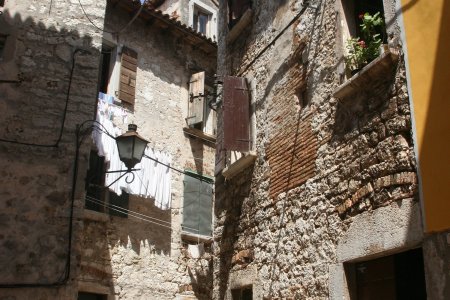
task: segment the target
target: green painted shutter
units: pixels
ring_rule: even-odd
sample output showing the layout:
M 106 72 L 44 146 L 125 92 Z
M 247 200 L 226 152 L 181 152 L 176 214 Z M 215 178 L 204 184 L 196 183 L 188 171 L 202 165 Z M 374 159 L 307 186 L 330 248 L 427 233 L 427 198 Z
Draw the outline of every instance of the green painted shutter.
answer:
M 210 179 L 199 176 L 193 177 L 185 174 L 184 181 L 184 194 L 183 217 L 183 222 L 182 226 L 184 231 L 196 234 L 211 236 L 212 234 L 212 184 Z

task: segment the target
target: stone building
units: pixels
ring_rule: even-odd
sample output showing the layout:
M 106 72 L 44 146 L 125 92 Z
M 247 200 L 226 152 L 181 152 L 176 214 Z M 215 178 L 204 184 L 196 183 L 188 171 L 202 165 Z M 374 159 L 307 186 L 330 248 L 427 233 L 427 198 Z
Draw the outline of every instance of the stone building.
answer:
M 411 112 L 409 73 L 405 67 L 407 52 L 402 15 L 414 6 L 412 2 L 391 0 L 377 1 L 328 0 L 292 1 L 254 1 L 222 1 L 219 11 L 218 38 L 218 76 L 223 83 L 218 118 L 214 236 L 214 299 L 427 299 L 448 299 L 450 286 L 448 265 L 449 241 L 445 231 L 439 234 L 424 233 L 414 134 Z M 350 38 L 364 37 L 359 23 L 379 12 L 386 24 L 378 29 L 383 46 L 378 56 L 355 74 L 351 73 L 348 44 Z M 373 46 L 354 39 L 362 48 Z
M 0 138 L 1 193 L 0 266 L 0 299 L 209 299 L 212 291 L 211 230 L 215 144 L 215 114 L 209 103 L 214 92 L 214 78 L 216 63 L 216 3 L 208 0 L 172 1 L 131 1 L 126 0 L 90 1 L 7 1 L 0 1 L 0 107 L 3 114 Z M 140 135 L 149 141 L 149 152 L 165 158 L 164 172 L 169 173 L 164 203 L 156 202 L 150 194 L 136 194 L 133 189 L 124 191 L 119 195 L 104 187 L 110 171 L 119 171 L 112 167 L 112 161 L 91 137 L 105 126 L 111 135 L 124 133 L 128 123 L 136 123 Z M 150 184 L 135 171 L 135 184 Z M 99 114 L 103 114 L 102 125 L 93 121 Z M 150 158 L 144 156 L 141 166 Z M 162 165 L 152 160 L 153 165 Z

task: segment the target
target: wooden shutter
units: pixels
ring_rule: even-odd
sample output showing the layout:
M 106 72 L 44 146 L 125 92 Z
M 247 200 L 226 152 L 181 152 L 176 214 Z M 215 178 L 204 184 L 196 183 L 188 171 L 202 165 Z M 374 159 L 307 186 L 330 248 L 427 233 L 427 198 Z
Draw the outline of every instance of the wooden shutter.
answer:
M 134 104 L 135 100 L 136 77 L 137 67 L 137 54 L 135 51 L 125 47 L 123 47 L 121 57 L 121 70 L 120 74 L 119 95 L 119 99 L 123 101 L 132 105 Z
M 205 72 L 199 72 L 192 75 L 189 82 L 189 93 L 188 110 L 187 125 L 189 126 L 203 122 L 204 114 L 204 101 L 205 101 L 204 97 L 196 97 L 200 95 L 204 95 L 205 91 L 204 82 L 205 76 Z
M 228 150 L 245 152 L 250 150 L 249 125 L 250 118 L 249 109 L 250 102 L 249 99 L 249 94 L 246 79 L 242 77 L 234 77 L 229 76 L 224 77 L 223 90 L 223 119 L 224 149 Z

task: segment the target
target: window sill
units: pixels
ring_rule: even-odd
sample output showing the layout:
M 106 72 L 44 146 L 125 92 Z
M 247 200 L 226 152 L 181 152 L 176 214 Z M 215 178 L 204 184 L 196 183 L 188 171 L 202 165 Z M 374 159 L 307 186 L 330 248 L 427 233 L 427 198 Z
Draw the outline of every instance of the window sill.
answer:
M 83 215 L 83 219 L 86 220 L 98 222 L 105 223 L 109 221 L 109 215 L 105 214 L 106 213 L 99 212 L 92 210 L 88 209 L 84 209 Z
M 182 231 L 181 236 L 182 240 L 192 242 L 200 242 L 206 244 L 212 243 L 213 241 L 213 240 L 212 236 L 208 236 L 196 234 L 184 231 Z
M 222 175 L 227 179 L 230 179 L 241 172 L 248 167 L 253 164 L 257 157 L 256 153 L 251 151 L 252 152 L 247 152 L 244 156 L 240 158 L 229 166 L 223 169 Z
M 204 132 L 198 129 L 194 128 L 184 127 L 183 130 L 187 135 L 194 136 L 194 137 L 202 139 L 214 144 L 216 143 L 216 137 L 212 135 L 204 133 Z
M 379 57 L 370 63 L 353 76 L 347 81 L 337 88 L 333 93 L 334 97 L 342 100 L 354 95 L 361 90 L 369 89 L 372 87 L 377 86 L 378 82 L 386 80 L 387 76 L 393 72 L 395 67 L 398 60 L 399 55 L 395 52 L 387 51 Z
M 241 18 L 233 27 L 229 32 L 226 37 L 226 42 L 228 43 L 232 43 L 240 34 L 249 24 L 251 22 L 253 13 L 251 9 L 247 9 L 247 11 L 243 14 Z

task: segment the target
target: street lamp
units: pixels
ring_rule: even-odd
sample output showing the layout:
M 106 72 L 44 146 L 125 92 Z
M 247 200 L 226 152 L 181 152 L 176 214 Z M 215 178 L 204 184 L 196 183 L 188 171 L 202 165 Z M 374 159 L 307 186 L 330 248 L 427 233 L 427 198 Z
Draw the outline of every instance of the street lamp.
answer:
M 145 149 L 148 143 L 148 141 L 143 138 L 136 132 L 138 126 L 134 124 L 128 124 L 128 131 L 124 134 L 116 137 L 116 143 L 118 148 L 120 160 L 124 163 L 126 167 L 130 170 L 138 163 L 140 162 L 144 154 Z

